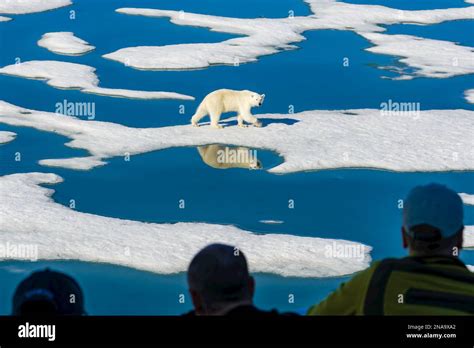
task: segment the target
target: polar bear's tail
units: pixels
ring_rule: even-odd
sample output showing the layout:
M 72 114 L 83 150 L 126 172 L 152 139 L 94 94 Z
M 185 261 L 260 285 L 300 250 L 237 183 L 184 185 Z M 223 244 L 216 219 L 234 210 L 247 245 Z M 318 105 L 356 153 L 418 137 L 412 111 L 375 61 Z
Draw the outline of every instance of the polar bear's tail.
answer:
M 191 120 L 191 124 L 197 126 L 197 124 L 203 117 L 207 115 L 207 109 L 203 106 L 202 102 L 198 107 L 195 113 L 192 117 Z

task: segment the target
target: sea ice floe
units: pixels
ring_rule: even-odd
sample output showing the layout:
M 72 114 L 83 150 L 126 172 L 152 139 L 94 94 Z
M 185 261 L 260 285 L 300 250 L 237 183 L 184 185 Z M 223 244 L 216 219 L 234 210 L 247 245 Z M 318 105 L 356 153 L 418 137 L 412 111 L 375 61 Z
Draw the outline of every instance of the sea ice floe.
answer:
M 82 55 L 91 51 L 96 47 L 92 46 L 87 42 L 77 37 L 71 32 L 52 32 L 44 34 L 40 40 L 38 41 L 38 45 L 47 49 L 55 53 L 65 55 Z
M 88 170 L 92 168 L 101 166 L 107 163 L 93 156 L 88 157 L 78 157 L 70 158 L 52 159 L 48 159 L 40 160 L 39 164 L 44 166 L 55 167 L 67 168 L 77 170 Z
M 70 5 L 73 3 L 69 0 L 2 0 L 0 3 L 0 14 L 27 14 L 46 11 Z M 0 21 L 2 21 L 1 17 Z
M 210 65 L 225 64 L 231 65 L 255 61 L 259 56 L 273 54 L 282 49 L 293 48 L 288 43 L 301 41 L 305 38 L 299 34 L 301 27 L 299 23 L 305 20 L 311 22 L 312 20 L 305 17 L 299 17 L 295 19 L 246 19 L 222 17 L 179 12 L 148 9 L 131 9 L 126 8 L 116 10 L 121 13 L 158 17 L 170 17 L 172 22 L 176 24 L 197 26 L 210 28 L 214 31 L 243 35 L 244 36 L 216 43 L 183 44 L 162 46 L 145 46 L 124 48 L 112 53 L 104 55 L 105 58 L 115 60 L 139 69 L 188 69 L 203 68 Z
M 464 233 L 463 247 L 466 248 L 474 248 L 474 225 L 470 226 L 465 226 Z
M 174 24 L 204 27 L 216 31 L 240 35 L 241 37 L 215 43 L 182 44 L 161 46 L 147 46 L 129 47 L 104 55 L 105 58 L 115 60 L 139 69 L 183 69 L 204 68 L 212 65 L 225 64 L 232 65 L 256 61 L 258 57 L 297 47 L 292 44 L 306 39 L 300 34 L 306 30 L 325 29 L 351 30 L 368 38 L 368 34 L 386 30 L 380 25 L 401 23 L 432 24 L 450 20 L 472 19 L 473 7 L 432 10 L 406 11 L 375 5 L 350 4 L 331 0 L 307 0 L 314 14 L 309 16 L 274 19 L 259 18 L 253 19 L 232 18 L 183 12 L 152 9 L 128 8 L 116 9 L 120 13 L 156 17 L 169 17 Z M 472 73 L 472 64 L 468 62 L 472 57 L 472 52 L 467 48 L 438 40 L 427 40 L 422 43 L 424 49 L 415 48 L 416 53 L 407 55 L 404 63 L 409 64 L 413 62 L 424 71 L 432 70 L 436 77 L 445 77 L 463 73 Z M 401 56 L 407 51 L 403 45 L 396 45 L 386 35 L 374 37 L 373 44 L 381 43 L 386 49 L 377 49 L 378 53 L 390 54 Z M 434 51 L 442 51 L 449 47 L 449 52 L 443 55 L 443 64 L 434 66 L 432 64 L 439 61 L 431 56 Z M 461 54 L 457 66 L 446 65 L 444 60 L 449 58 L 451 53 Z M 423 66 L 423 58 L 427 58 L 427 68 Z M 387 42 L 391 43 L 389 53 L 387 49 Z M 467 67 L 462 66 L 465 61 L 469 63 Z
M 456 44 L 452 42 L 446 41 L 427 39 L 408 35 L 389 35 L 377 33 L 360 34 L 376 46 L 365 49 L 371 52 L 388 55 L 404 57 L 398 61 L 416 69 L 413 75 L 400 75 L 404 79 L 411 78 L 414 76 L 418 76 L 438 78 L 446 78 L 458 75 L 470 74 L 474 73 L 474 49 L 470 47 L 462 46 Z
M 218 242 L 237 246 L 246 254 L 252 272 L 272 273 L 284 276 L 313 277 L 341 276 L 365 269 L 370 264 L 370 247 L 360 243 L 336 239 L 327 239 L 279 234 L 258 234 L 243 230 L 231 225 L 221 225 L 202 223 L 187 223 L 165 224 L 147 223 L 100 216 L 76 211 L 55 202 L 51 198 L 53 190 L 38 185 L 43 184 L 54 184 L 60 182 L 61 178 L 55 174 L 37 173 L 7 175 L 0 177 L 0 230 L 1 242 L 13 245 L 37 245 L 38 259 L 71 259 L 85 261 L 111 263 L 164 274 L 176 273 L 185 271 L 194 254 L 201 248 L 208 244 Z
M 357 4 L 352 4 L 334 0 L 305 0 L 310 6 L 314 16 L 324 23 L 328 29 L 353 30 L 359 33 L 370 32 L 380 32 L 385 30 L 384 26 L 396 24 L 416 24 L 420 25 L 437 24 L 446 21 L 465 19 L 472 19 L 473 13 L 473 6 L 466 7 L 442 9 L 420 10 L 402 10 L 379 5 Z
M 469 205 L 474 205 L 474 194 L 460 193 L 459 194 L 462 199 L 464 203 L 464 204 Z
M 262 128 L 240 128 L 232 125 L 218 131 L 206 125 L 198 128 L 187 125 L 156 128 L 133 128 L 114 123 L 86 120 L 54 113 L 30 110 L 0 101 L 0 122 L 14 126 L 26 126 L 63 135 L 71 139 L 67 146 L 88 150 L 97 161 L 111 157 L 137 154 L 174 147 L 214 144 L 227 144 L 275 151 L 283 156 L 285 162 L 269 170 L 274 173 L 287 173 L 310 170 L 342 168 L 376 168 L 397 171 L 446 171 L 474 169 L 474 138 L 471 133 L 474 128 L 474 111 L 464 110 L 430 110 L 418 111 L 413 115 L 395 111 L 384 113 L 377 109 L 362 109 L 330 111 L 316 110 L 292 114 L 272 114 L 258 115 L 264 122 L 268 118 L 269 124 Z M 89 162 L 92 168 L 94 161 L 79 160 L 83 170 Z M 289 117 L 297 122 L 290 125 L 284 123 Z M 71 159 L 67 166 L 73 167 Z
M 7 143 L 15 139 L 16 135 L 16 133 L 7 131 L 0 131 L 0 145 L 3 144 Z
M 465 98 L 469 103 L 473 103 L 474 105 L 474 89 L 470 89 L 465 91 Z
M 67 89 L 79 89 L 83 92 L 113 97 L 120 97 L 138 99 L 170 99 L 193 100 L 192 96 L 171 92 L 164 92 L 144 91 L 98 87 L 99 80 L 95 72 L 95 68 L 85 65 L 59 61 L 28 61 L 23 63 L 9 65 L 0 69 L 0 74 L 12 75 L 27 78 L 45 80 L 48 85 L 58 88 Z
M 278 224 L 282 224 L 285 222 L 281 220 L 259 220 L 260 223 L 265 224 L 271 224 L 269 225 Z
M 474 225 L 470 226 L 465 226 L 464 233 L 464 237 L 463 246 L 466 248 L 474 248 Z M 470 194 L 463 193 L 459 193 L 465 205 L 474 205 L 474 195 Z

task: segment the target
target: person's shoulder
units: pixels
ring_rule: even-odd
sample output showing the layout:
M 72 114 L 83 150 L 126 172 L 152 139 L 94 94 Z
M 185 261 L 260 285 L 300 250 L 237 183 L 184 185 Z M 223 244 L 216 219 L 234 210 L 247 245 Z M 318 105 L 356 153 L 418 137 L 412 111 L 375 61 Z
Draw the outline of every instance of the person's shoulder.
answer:
M 358 280 L 359 279 L 365 279 L 369 280 L 370 279 L 372 274 L 380 267 L 380 265 L 386 262 L 390 262 L 393 260 L 398 260 L 396 259 L 383 259 L 379 260 L 375 260 L 366 268 L 360 271 L 356 272 L 353 276 L 349 281 L 353 280 L 354 279 Z

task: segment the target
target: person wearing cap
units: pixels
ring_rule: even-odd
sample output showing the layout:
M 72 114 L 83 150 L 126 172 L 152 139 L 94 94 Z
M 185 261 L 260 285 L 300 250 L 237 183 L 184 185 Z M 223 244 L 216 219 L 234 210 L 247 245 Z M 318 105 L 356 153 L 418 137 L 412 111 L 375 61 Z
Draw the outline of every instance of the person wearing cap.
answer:
M 249 316 L 257 317 L 275 316 L 279 314 L 276 310 L 268 311 L 264 311 L 257 308 L 253 303 L 253 298 L 255 290 L 255 282 L 253 277 L 249 273 L 247 262 L 243 253 L 235 247 L 222 244 L 211 244 L 198 252 L 192 260 L 189 266 L 187 275 L 189 290 L 194 308 L 194 310 L 186 314 L 187 316 L 198 315 L 222 315 L 238 317 Z
M 360 272 L 321 302 L 308 310 L 307 315 L 474 315 L 474 275 L 458 257 L 463 243 L 463 203 L 458 194 L 443 185 L 429 184 L 430 185 L 414 187 L 404 202 L 403 211 L 403 222 L 401 230 L 403 247 L 408 249 L 409 256 L 401 259 L 391 258 L 375 262 L 367 269 Z
M 18 285 L 13 296 L 13 303 L 12 314 L 18 316 L 43 316 L 66 315 L 78 316 L 85 315 L 83 293 L 78 283 L 71 277 L 63 273 L 46 269 L 41 271 L 37 271 L 31 274 Z

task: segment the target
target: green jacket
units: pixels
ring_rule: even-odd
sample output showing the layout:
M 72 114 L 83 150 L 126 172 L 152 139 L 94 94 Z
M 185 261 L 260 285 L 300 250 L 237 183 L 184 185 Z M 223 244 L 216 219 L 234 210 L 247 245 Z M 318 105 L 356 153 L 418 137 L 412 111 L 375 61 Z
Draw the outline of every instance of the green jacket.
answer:
M 474 315 L 474 275 L 458 258 L 442 257 L 407 257 L 400 259 L 387 259 L 375 262 L 367 269 L 360 272 L 347 282 L 342 285 L 322 302 L 308 309 L 308 315 Z

